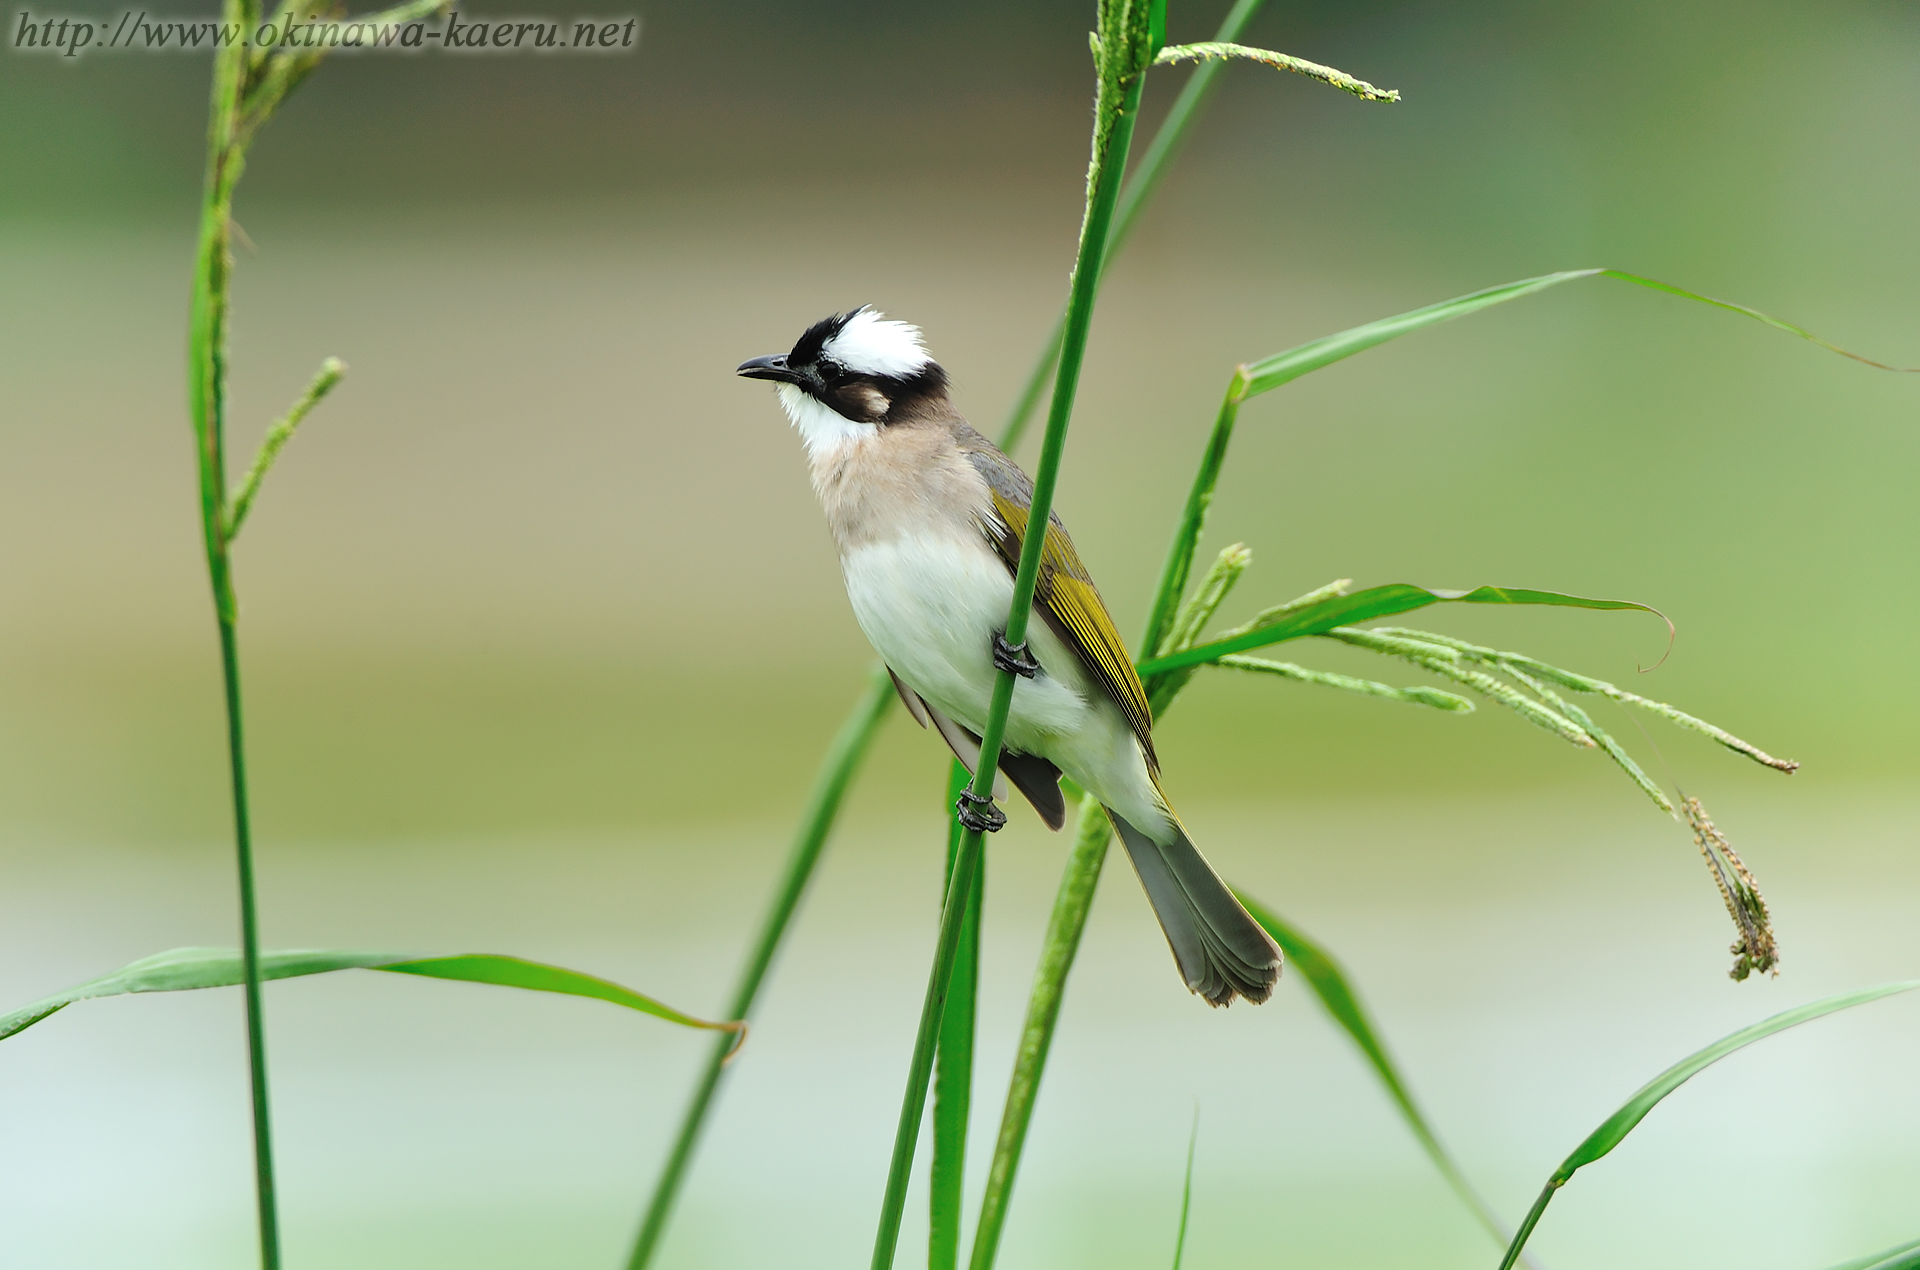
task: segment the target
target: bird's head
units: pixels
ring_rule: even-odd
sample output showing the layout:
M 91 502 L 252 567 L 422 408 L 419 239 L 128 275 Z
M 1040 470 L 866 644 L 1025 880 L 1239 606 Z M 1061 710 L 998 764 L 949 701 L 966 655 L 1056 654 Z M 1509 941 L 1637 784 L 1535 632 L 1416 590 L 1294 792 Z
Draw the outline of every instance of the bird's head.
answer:
M 922 345 L 918 327 L 888 319 L 869 306 L 825 318 L 809 327 L 788 353 L 755 358 L 737 367 L 740 376 L 774 381 L 782 405 L 813 453 L 884 427 L 925 417 L 929 407 L 946 403 L 947 376 Z

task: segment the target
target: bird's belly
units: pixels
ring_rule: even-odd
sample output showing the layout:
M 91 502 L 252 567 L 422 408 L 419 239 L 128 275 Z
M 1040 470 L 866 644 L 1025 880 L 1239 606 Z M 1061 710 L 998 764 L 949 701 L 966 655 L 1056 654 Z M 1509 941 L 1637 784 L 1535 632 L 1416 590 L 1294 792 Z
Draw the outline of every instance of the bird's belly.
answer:
M 977 733 L 983 731 L 996 675 L 991 658 L 992 635 L 1003 629 L 1012 602 L 1013 582 L 1000 558 L 977 538 L 905 536 L 856 546 L 841 559 L 849 596 L 858 623 L 880 655 L 902 680 L 934 706 Z M 1054 748 L 1049 740 L 1082 728 L 1090 712 L 1090 686 L 1076 654 L 1063 645 L 1036 613 L 1029 622 L 1028 642 L 1044 673 L 1016 683 L 1006 742 L 1022 752 L 1046 754 Z

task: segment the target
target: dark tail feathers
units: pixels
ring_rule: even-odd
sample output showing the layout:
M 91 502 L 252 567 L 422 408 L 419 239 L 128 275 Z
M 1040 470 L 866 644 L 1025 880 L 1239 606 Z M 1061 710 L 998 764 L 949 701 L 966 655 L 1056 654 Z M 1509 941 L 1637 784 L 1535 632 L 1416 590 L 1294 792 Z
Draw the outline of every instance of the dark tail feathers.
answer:
M 1216 1007 L 1229 1004 L 1236 994 L 1257 1004 L 1269 998 L 1282 969 L 1282 954 L 1268 933 L 1252 918 L 1190 840 L 1177 818 L 1172 818 L 1179 837 L 1167 847 L 1158 844 L 1109 808 L 1106 812 L 1122 840 L 1163 929 L 1187 987 Z

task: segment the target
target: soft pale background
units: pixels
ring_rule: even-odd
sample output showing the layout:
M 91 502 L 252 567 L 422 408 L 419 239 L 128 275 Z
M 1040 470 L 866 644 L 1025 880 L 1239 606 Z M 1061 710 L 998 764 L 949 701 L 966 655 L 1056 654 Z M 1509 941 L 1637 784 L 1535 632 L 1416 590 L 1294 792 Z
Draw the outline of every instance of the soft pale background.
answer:
M 869 300 L 923 325 L 976 423 L 995 428 L 1065 290 L 1085 157 L 1084 13 L 849 4 L 649 12 L 639 54 L 614 61 L 368 59 L 326 67 L 264 136 L 241 198 L 233 427 L 241 450 L 330 353 L 354 369 L 282 459 L 240 551 L 265 923 L 270 943 L 501 950 L 582 966 L 700 1011 L 722 1001 L 818 759 L 866 665 L 793 441 L 763 390 L 728 375 L 826 311 Z M 1291 685 L 1202 679 L 1162 729 L 1170 787 L 1216 862 L 1345 957 L 1440 1126 L 1501 1211 L 1517 1217 L 1559 1157 L 1653 1071 L 1734 1026 L 1831 990 L 1920 973 L 1914 554 L 1920 389 L 1736 319 L 1609 283 L 1584 283 L 1365 355 L 1248 408 L 1208 541 L 1256 549 L 1235 616 L 1330 580 L 1511 583 L 1645 599 L 1681 626 L 1667 663 L 1657 622 L 1627 615 L 1443 612 L 1422 622 L 1633 683 L 1807 762 L 1787 781 L 1686 736 L 1603 715 L 1665 777 L 1701 795 L 1768 887 L 1787 955 L 1778 981 L 1727 983 L 1726 920 L 1690 843 L 1602 763 L 1489 708 L 1462 720 Z M 1274 5 L 1249 36 L 1405 91 L 1391 110 L 1240 66 L 1109 283 L 1060 501 L 1125 630 L 1136 629 L 1184 484 L 1231 366 L 1334 328 L 1532 272 L 1607 263 L 1758 305 L 1874 356 L 1919 361 L 1920 19 L 1902 4 Z M 234 938 L 217 680 L 197 539 L 180 366 L 206 64 L 192 58 L 0 63 L 0 998 L 21 1002 L 160 948 Z M 705 1039 L 588 1003 L 356 974 L 268 988 L 291 1266 L 609 1266 L 619 1257 Z M 1491 1250 L 1433 1178 L 1345 1042 L 1296 986 L 1265 1009 L 1208 1013 L 1181 991 L 1136 885 L 1114 864 L 1067 1005 L 1005 1248 L 1007 1267 L 1167 1264 L 1189 1117 L 1202 1115 L 1189 1265 L 1490 1265 Z M 662 1266 L 847 1265 L 865 1256 L 933 928 L 942 752 L 895 718 L 854 796 L 702 1156 Z M 1820 1266 L 1920 1232 L 1920 1002 L 1894 1000 L 1765 1044 L 1699 1079 L 1558 1200 L 1535 1245 L 1550 1266 Z M 237 994 L 89 1003 L 0 1047 L 0 1201 L 9 1266 L 245 1266 L 252 1232 Z M 993 847 L 979 1102 L 990 1129 L 1063 845 L 1022 814 Z M 1290 658 L 1407 681 L 1344 650 L 1296 645 Z M 1218 13 L 1175 6 L 1175 37 L 1203 38 Z

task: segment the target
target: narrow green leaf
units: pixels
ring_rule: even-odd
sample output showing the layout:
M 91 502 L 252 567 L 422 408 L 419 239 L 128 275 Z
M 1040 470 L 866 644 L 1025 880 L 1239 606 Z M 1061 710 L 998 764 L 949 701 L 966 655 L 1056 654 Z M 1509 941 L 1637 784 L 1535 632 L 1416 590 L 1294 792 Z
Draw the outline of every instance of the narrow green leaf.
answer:
M 1172 1270 L 1180 1270 L 1184 1254 L 1184 1245 L 1188 1224 L 1199 1114 L 1199 1110 L 1196 1104 L 1190 1136 L 1189 1147 L 1187 1154 L 1180 1212 Z
M 1595 276 L 1602 270 L 1589 269 L 1561 272 L 1508 283 L 1338 332 L 1243 366 L 1238 373 L 1239 398 L 1243 400 L 1267 392 L 1311 372 L 1401 336 L 1578 279 Z
M 1646 1084 L 1581 1143 L 1553 1173 L 1509 1248 L 1500 1270 L 1511 1268 L 1554 1193 L 1566 1184 L 1579 1169 L 1606 1156 L 1667 1096 L 1701 1071 L 1742 1048 L 1800 1024 L 1885 997 L 1920 988 L 1920 980 L 1888 983 L 1838 994 L 1785 1011 L 1729 1035 L 1683 1059 Z
M 1420 609 L 1438 603 L 1540 605 L 1602 610 L 1638 610 L 1666 618 L 1650 606 L 1635 602 L 1589 598 L 1548 591 L 1483 586 L 1467 591 L 1439 590 L 1401 583 L 1373 587 L 1348 595 L 1334 596 L 1287 612 L 1266 625 L 1143 662 L 1138 669 L 1143 678 L 1187 666 L 1214 661 L 1225 655 L 1302 637 L 1321 634 L 1341 626 Z
M 788 857 L 744 962 L 727 1013 L 744 1021 L 750 1016 L 827 843 L 842 804 L 878 731 L 898 698 L 885 665 L 876 663 L 870 670 L 866 690 L 845 719 L 824 757 L 791 845 Z M 695 1081 L 676 1134 L 650 1196 L 627 1262 L 627 1270 L 646 1270 L 668 1226 L 705 1123 L 717 1097 L 731 1047 L 728 1037 L 717 1039 Z
M 611 981 L 553 965 L 497 954 L 461 954 L 448 956 L 405 960 L 367 967 L 387 972 L 481 983 L 597 999 L 629 1008 L 685 1027 L 735 1032 L 735 1049 L 745 1036 L 745 1022 L 717 1022 L 697 1018 Z
M 1920 1265 L 1920 1239 L 1915 1239 L 1894 1247 L 1853 1259 L 1830 1268 L 1830 1270 L 1913 1270 Z
M 1559 272 L 1515 281 L 1365 324 L 1315 340 L 1239 368 L 1234 383 L 1240 401 L 1258 395 L 1332 363 L 1410 333 L 1569 282 L 1591 277 L 1608 277 L 1737 313 L 1876 368 L 1903 373 L 1916 373 L 1920 368 L 1896 367 L 1869 359 L 1832 343 L 1796 325 L 1772 317 L 1756 309 L 1696 293 L 1666 283 L 1612 269 L 1594 268 Z
M 729 1031 L 744 1035 L 744 1023 L 701 1020 L 612 982 L 559 967 L 503 955 L 471 954 L 424 958 L 404 953 L 344 950 L 262 951 L 259 963 L 261 980 L 282 979 L 356 968 L 477 982 L 600 999 L 689 1027 Z M 245 981 L 240 953 L 235 949 L 190 947 L 165 951 L 0 1016 L 0 1040 L 12 1036 L 76 1001 L 117 995 L 235 986 Z
M 1509 1234 L 1451 1157 L 1412 1097 L 1356 990 L 1351 987 L 1338 961 L 1305 934 L 1237 887 L 1234 892 L 1246 909 L 1279 945 L 1294 970 L 1304 978 L 1324 1008 L 1359 1048 L 1427 1155 L 1450 1187 L 1499 1244 L 1507 1243 Z

